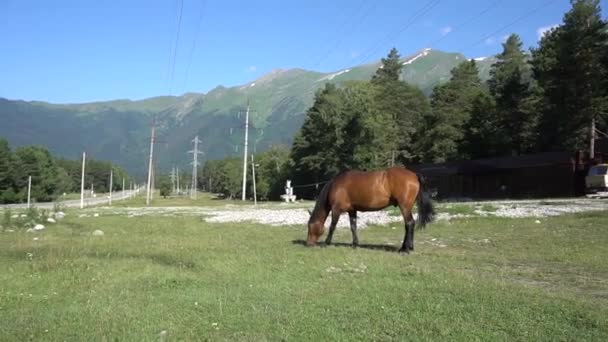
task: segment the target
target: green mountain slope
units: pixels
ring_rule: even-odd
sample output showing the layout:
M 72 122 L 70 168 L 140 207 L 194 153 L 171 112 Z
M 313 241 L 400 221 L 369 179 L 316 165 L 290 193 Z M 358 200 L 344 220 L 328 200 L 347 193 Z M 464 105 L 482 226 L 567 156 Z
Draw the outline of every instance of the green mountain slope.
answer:
M 80 104 L 51 104 L 43 102 L 14 101 L 0 98 L 0 136 L 6 137 L 13 146 L 36 144 L 48 147 L 54 154 L 77 159 L 83 150 L 96 159 L 111 160 L 126 168 L 132 174 L 145 175 L 151 122 L 154 117 L 157 125 L 156 164 L 162 172 L 174 165 L 189 169 L 191 141 L 197 134 L 202 140 L 203 160 L 220 158 L 231 155 L 241 155 L 244 129 L 244 112 L 249 99 L 251 109 L 250 151 L 263 151 L 273 144 L 290 144 L 295 134 L 303 122 L 306 109 L 311 105 L 315 91 L 328 82 L 340 83 L 350 80 L 369 80 L 381 63 L 377 62 L 358 66 L 332 73 L 322 73 L 300 69 L 277 69 L 247 84 L 228 88 L 219 86 L 205 94 L 189 93 L 179 96 L 162 96 L 137 101 L 121 100 Z M 402 59 L 404 64 L 403 79 L 421 88 L 426 94 L 430 94 L 434 86 L 448 80 L 451 69 L 466 58 L 460 54 L 426 49 Z M 493 57 L 478 61 L 482 78 L 487 79 Z

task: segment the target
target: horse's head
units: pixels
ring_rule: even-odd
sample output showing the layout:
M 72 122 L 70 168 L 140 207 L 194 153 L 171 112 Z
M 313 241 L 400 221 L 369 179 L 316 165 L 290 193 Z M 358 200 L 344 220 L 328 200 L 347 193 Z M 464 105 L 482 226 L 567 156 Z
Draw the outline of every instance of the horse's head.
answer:
M 311 211 L 309 209 L 310 218 L 308 223 L 308 227 L 307 246 L 314 246 L 316 243 L 319 237 L 323 235 L 324 231 L 324 220 L 314 217 Z

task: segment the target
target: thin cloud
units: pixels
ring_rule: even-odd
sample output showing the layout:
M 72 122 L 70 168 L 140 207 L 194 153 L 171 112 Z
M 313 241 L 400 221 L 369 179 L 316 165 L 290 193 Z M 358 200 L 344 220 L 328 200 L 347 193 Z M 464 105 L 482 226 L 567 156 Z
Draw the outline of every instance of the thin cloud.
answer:
M 440 32 L 442 36 L 444 36 L 450 33 L 453 29 L 451 26 L 444 26 L 446 27 L 442 27 L 439 31 Z
M 358 51 L 351 51 L 350 54 L 351 59 L 352 59 L 356 58 L 360 56 L 360 52 Z
M 494 37 L 490 37 L 486 39 L 485 39 L 484 43 L 487 45 L 494 45 L 496 43 L 496 39 Z
M 257 71 L 257 67 L 254 65 L 250 66 L 245 70 L 245 71 L 249 73 L 253 73 Z
M 559 26 L 559 25 L 556 24 L 548 26 L 540 27 L 536 30 L 537 36 L 539 40 L 548 32 L 553 29 Z

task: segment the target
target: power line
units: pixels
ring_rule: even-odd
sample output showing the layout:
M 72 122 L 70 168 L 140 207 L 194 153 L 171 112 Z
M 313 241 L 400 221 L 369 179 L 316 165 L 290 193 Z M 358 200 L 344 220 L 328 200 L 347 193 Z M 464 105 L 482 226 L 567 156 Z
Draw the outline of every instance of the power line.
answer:
M 453 27 L 452 27 L 451 31 L 440 37 L 426 44 L 425 47 L 431 47 L 445 39 L 456 31 L 469 24 L 480 17 L 488 12 L 498 5 L 502 0 L 497 0 L 492 3 L 487 7 L 475 15 L 469 18 L 465 21 Z
M 430 12 L 431 10 L 439 4 L 441 0 L 431 0 L 424 5 L 421 9 L 412 15 L 408 21 L 402 26 L 398 29 L 390 33 L 370 48 L 363 53 L 359 64 L 367 62 L 380 47 L 387 42 L 403 32 L 409 28 L 414 23 L 423 16 Z
M 170 67 L 169 84 L 169 95 L 171 95 L 172 91 L 172 87 L 175 67 L 177 54 L 177 48 L 178 48 L 180 32 L 182 16 L 183 8 L 183 0 L 179 0 L 179 10 L 176 36 L 173 52 L 172 60 L 170 60 L 171 68 Z
M 430 0 L 421 8 L 417 11 L 409 18 L 404 25 L 386 35 L 386 36 L 364 52 L 359 60 L 355 65 L 364 63 L 368 61 L 378 49 L 386 42 L 390 40 L 395 36 L 402 33 L 406 30 L 420 18 L 428 13 L 439 4 L 441 0 Z M 316 80 L 312 86 L 302 93 L 307 94 L 313 90 L 317 87 Z
M 476 46 L 497 34 L 512 26 L 525 19 L 529 17 L 540 10 L 550 5 L 557 0 L 550 0 L 537 7 L 536 7 L 520 16 L 511 22 L 503 26 L 489 34 L 480 39 L 474 43 L 464 48 L 458 51 L 465 51 L 471 48 Z
M 354 14 L 350 17 L 347 16 L 346 20 L 340 25 L 342 28 L 339 32 L 336 39 L 332 40 L 329 45 L 325 52 L 312 66 L 313 69 L 317 67 L 323 60 L 329 56 L 332 51 L 340 44 L 346 32 L 349 32 L 348 28 L 352 28 L 353 25 L 347 25 L 352 17 L 356 17 L 366 4 L 366 0 L 362 0 L 360 4 L 354 12 Z M 368 11 L 363 12 L 363 16 L 358 20 L 353 20 L 352 23 L 359 23 L 363 21 L 370 13 L 373 8 L 375 8 L 378 2 L 373 0 L 372 5 Z
M 207 4 L 207 0 L 202 0 L 201 8 L 199 14 L 198 21 L 195 32 L 191 48 L 190 49 L 186 66 L 183 90 L 185 91 L 187 85 L 188 77 L 190 69 L 192 62 L 194 52 L 196 47 L 196 43 L 200 30 L 203 18 L 205 14 L 205 9 Z

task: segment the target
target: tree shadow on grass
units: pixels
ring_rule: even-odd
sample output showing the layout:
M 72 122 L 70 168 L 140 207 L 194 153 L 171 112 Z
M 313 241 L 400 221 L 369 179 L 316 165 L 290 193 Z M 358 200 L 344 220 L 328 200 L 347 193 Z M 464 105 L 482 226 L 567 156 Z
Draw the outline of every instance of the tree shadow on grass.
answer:
M 399 246 L 394 245 L 382 244 L 359 244 L 357 248 L 372 250 L 377 250 L 391 252 L 396 252 L 399 250 Z M 330 246 L 340 247 L 345 248 L 343 247 L 353 248 L 351 243 L 333 242 Z M 292 244 L 306 246 L 306 241 L 301 239 L 295 239 L 297 240 L 292 240 Z M 318 242 L 316 247 L 329 247 L 323 242 Z

